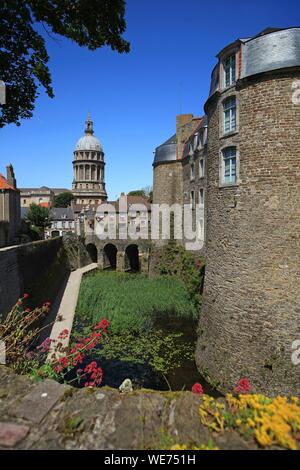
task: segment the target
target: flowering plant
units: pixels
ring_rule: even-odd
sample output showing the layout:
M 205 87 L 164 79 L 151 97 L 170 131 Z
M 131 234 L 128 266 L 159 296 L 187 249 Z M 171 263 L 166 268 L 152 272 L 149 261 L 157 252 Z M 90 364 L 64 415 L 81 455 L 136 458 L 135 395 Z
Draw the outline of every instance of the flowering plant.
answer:
M 248 379 L 246 378 L 241 378 L 239 381 L 238 385 L 235 387 L 234 391 L 237 393 L 248 393 L 250 392 L 252 388 L 250 383 Z
M 8 314 L 4 321 L 0 325 L 0 340 L 5 346 L 6 364 L 13 368 L 18 373 L 27 373 L 29 367 L 32 367 L 33 356 L 30 352 L 38 338 L 44 329 L 50 325 L 42 326 L 45 318 L 49 312 L 50 304 L 49 302 L 40 307 L 33 309 L 28 308 L 26 304 L 29 294 L 25 293 L 17 302 Z M 38 351 L 43 352 L 47 344 L 43 343 Z
M 106 319 L 100 320 L 90 331 L 86 336 L 78 338 L 75 343 L 68 347 L 63 346 L 63 340 L 67 339 L 70 333 L 68 329 L 63 329 L 58 336 L 57 340 L 46 338 L 37 346 L 36 345 L 42 331 L 51 326 L 53 322 L 41 327 L 50 307 L 50 302 L 45 302 L 42 306 L 32 310 L 25 305 L 28 294 L 24 294 L 12 309 L 5 320 L 0 326 L 0 339 L 5 345 L 6 363 L 18 373 L 29 374 L 38 379 L 50 377 L 59 381 L 70 383 L 76 380 L 80 385 L 96 387 L 102 383 L 103 372 L 96 361 L 88 362 L 88 357 L 99 344 L 103 336 L 107 334 L 109 323 Z M 75 375 L 74 379 L 68 380 L 71 374 Z M 62 321 L 61 317 L 55 321 Z
M 192 388 L 192 393 L 200 395 L 203 395 L 204 391 L 202 385 L 199 383 L 195 383 Z

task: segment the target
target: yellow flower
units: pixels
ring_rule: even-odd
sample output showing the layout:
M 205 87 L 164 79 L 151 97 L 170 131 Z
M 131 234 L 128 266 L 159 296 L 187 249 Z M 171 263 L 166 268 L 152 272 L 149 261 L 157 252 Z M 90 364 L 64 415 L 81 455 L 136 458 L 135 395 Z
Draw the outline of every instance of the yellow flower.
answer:
M 187 446 L 186 445 L 182 445 L 176 444 L 172 446 L 170 450 L 187 450 Z

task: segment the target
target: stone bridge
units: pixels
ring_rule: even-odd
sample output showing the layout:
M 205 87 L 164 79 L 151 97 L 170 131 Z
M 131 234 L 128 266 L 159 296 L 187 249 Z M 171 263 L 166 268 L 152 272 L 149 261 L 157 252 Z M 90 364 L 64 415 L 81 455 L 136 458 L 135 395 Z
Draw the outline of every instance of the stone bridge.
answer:
M 98 267 L 101 269 L 114 269 L 118 271 L 135 271 L 148 272 L 149 266 L 149 262 L 150 244 L 149 240 L 128 240 L 112 239 L 101 240 L 95 235 L 87 235 L 85 239 L 85 244 L 92 261 L 98 263 Z

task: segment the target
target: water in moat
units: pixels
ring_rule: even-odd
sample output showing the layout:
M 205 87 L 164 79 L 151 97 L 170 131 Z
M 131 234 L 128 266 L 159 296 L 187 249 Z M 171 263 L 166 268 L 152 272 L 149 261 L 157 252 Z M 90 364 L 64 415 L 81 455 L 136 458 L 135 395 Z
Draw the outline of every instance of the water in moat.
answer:
M 86 358 L 87 363 L 92 360 L 96 360 L 98 364 L 103 370 L 103 380 L 101 386 L 109 386 L 117 389 L 126 378 L 130 378 L 135 389 L 144 388 L 165 391 L 171 390 L 173 391 L 190 390 L 195 383 L 201 383 L 204 393 L 218 398 L 221 394 L 214 388 L 200 375 L 193 358 L 182 358 L 176 368 L 164 374 L 158 372 L 146 362 L 142 363 L 137 363 L 134 361 L 128 361 L 120 359 L 107 359 L 101 356 L 101 345 L 97 354 Z M 182 333 L 176 345 L 179 349 L 183 348 L 187 345 L 194 349 L 196 344 L 196 334 L 197 322 L 189 320 L 190 321 L 158 315 L 153 330 L 157 329 L 163 332 L 167 335 L 171 333 Z M 77 330 L 80 330 L 85 326 L 77 322 Z M 73 386 L 78 386 L 74 381 Z

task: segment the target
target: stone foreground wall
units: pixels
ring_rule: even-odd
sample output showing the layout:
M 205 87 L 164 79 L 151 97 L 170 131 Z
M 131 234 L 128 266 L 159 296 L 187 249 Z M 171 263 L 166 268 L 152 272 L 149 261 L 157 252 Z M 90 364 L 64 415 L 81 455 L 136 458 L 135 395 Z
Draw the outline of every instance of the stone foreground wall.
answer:
M 62 239 L 58 238 L 49 240 L 35 242 L 8 248 L 0 249 L 0 315 L 6 315 L 21 295 L 26 292 L 30 294 L 29 303 L 33 306 L 39 305 L 46 301 L 53 301 L 59 289 L 69 272 L 69 265 L 67 256 L 63 246 Z
M 116 390 L 106 388 L 86 389 L 75 389 L 50 380 L 35 382 L 23 376 L 18 376 L 4 366 L 0 366 L 0 450 L 9 448 L 18 449 L 97 449 L 118 450 L 149 449 L 160 449 L 171 437 L 176 443 L 207 444 L 211 436 L 208 430 L 200 424 L 199 413 L 200 397 L 188 392 L 167 393 L 144 390 L 122 395 Z M 247 443 L 235 433 L 230 432 L 220 435 L 216 434 L 212 439 L 219 449 L 243 449 L 256 448 L 254 444 Z

